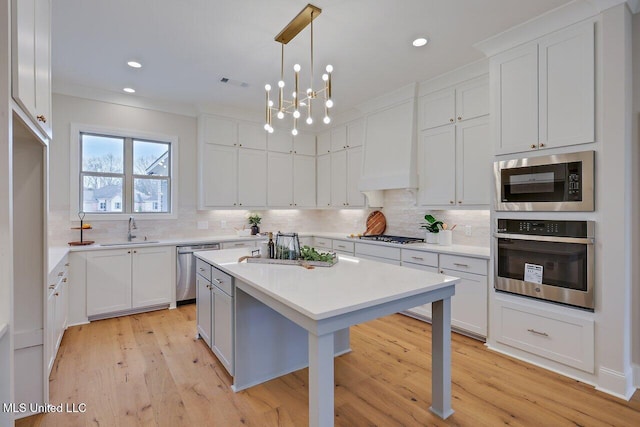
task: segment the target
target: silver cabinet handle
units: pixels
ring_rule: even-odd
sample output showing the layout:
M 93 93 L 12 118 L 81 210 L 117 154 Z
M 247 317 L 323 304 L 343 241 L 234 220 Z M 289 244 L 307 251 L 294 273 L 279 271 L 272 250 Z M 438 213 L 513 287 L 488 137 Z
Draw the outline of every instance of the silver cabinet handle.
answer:
M 424 258 L 422 257 L 412 256 L 411 258 L 415 260 L 425 261 L 424 260 Z
M 238 243 L 233 244 L 236 246 L 244 246 L 245 244 L 240 242 Z
M 338 248 L 342 248 L 344 249 L 347 247 L 343 245 L 337 245 Z
M 58 275 L 58 277 L 60 277 L 64 275 L 64 272 L 59 272 Z
M 534 329 L 527 329 L 527 331 L 537 335 L 548 337 L 549 335 L 545 332 L 541 332 L 537 331 Z
M 467 268 L 470 266 L 467 264 L 457 263 L 453 263 L 453 265 L 461 267 L 465 267 Z
M 216 278 L 214 278 L 214 281 L 219 284 L 220 284 L 224 283 L 220 280 Z
M 205 269 L 201 267 L 198 269 L 203 272 L 205 271 Z

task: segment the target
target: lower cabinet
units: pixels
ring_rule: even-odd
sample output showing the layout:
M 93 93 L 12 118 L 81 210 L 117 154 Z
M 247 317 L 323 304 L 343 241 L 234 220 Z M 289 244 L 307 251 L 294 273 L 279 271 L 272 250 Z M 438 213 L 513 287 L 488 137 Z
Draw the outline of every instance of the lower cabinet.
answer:
M 47 375 L 51 372 L 63 335 L 67 325 L 68 311 L 68 264 L 66 256 L 54 270 L 48 281 L 47 316 L 45 331 L 45 351 L 47 366 Z
M 173 247 L 165 246 L 101 250 L 87 252 L 86 258 L 87 262 L 86 269 L 87 293 L 87 316 L 100 316 L 158 305 L 171 303 L 174 276 L 173 269 L 175 262 L 173 258 Z
M 198 259 L 196 267 L 197 274 L 196 281 L 197 329 L 199 335 L 208 345 L 230 375 L 234 375 L 234 289 L 233 278 L 227 274 Z
M 394 247 L 390 247 L 374 244 L 355 243 L 354 253 L 356 257 L 396 265 L 400 265 L 401 253 L 401 249 Z

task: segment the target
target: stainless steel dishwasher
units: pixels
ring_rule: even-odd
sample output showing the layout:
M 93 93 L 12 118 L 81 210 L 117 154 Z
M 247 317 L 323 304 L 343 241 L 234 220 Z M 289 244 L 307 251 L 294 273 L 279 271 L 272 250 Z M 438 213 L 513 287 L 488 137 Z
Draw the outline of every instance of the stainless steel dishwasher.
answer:
M 195 302 L 196 292 L 196 276 L 194 252 L 206 250 L 220 250 L 220 243 L 205 244 L 182 246 L 177 246 L 177 282 L 176 297 L 177 305 L 187 304 Z

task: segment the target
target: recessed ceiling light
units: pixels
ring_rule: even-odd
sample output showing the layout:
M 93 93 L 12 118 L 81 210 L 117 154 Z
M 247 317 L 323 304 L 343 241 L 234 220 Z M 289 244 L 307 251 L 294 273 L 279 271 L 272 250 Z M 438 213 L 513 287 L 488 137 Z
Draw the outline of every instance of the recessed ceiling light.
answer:
M 429 41 L 425 38 L 417 38 L 412 42 L 413 46 L 418 47 L 420 47 L 426 45 L 428 42 Z
M 135 93 L 135 89 L 127 87 L 122 90 L 128 93 Z
M 140 68 L 142 67 L 141 63 L 140 63 L 136 61 L 130 61 L 126 64 L 133 68 Z

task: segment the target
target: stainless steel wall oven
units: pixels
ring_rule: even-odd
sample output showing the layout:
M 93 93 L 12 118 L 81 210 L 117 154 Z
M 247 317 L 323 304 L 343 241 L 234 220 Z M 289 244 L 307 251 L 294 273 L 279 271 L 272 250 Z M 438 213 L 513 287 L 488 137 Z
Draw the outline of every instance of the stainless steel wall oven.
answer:
M 523 220 L 515 219 L 498 219 L 495 237 L 495 290 L 502 291 L 542 299 L 590 310 L 594 310 L 594 221 Z
M 594 151 L 580 152 L 500 161 L 494 163 L 494 171 L 496 187 L 495 206 L 496 211 L 594 211 Z

